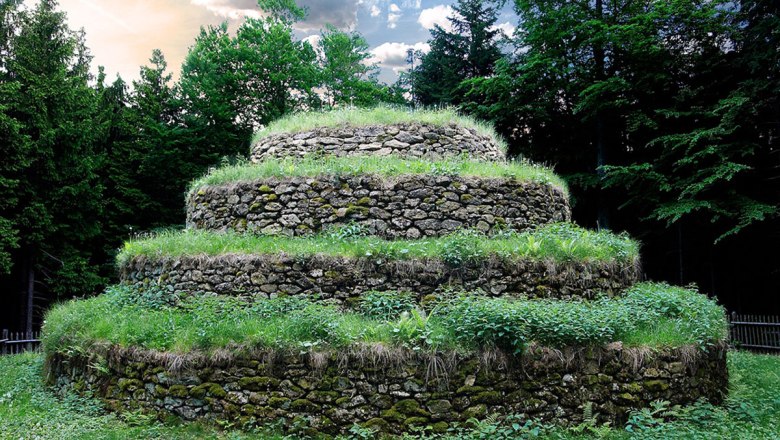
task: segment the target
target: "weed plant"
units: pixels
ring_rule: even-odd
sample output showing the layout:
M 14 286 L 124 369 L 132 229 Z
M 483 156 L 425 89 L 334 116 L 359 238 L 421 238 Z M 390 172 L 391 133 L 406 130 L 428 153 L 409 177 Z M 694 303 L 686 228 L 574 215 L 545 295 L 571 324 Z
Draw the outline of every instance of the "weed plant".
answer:
M 255 164 L 241 163 L 219 167 L 190 185 L 190 194 L 208 186 L 231 184 L 241 182 L 251 182 L 276 177 L 301 176 L 305 177 L 334 176 L 354 176 L 371 174 L 390 178 L 401 175 L 445 175 L 488 178 L 502 178 L 553 185 L 568 195 L 568 189 L 565 181 L 548 168 L 522 160 L 505 162 L 486 162 L 460 158 L 441 160 L 405 159 L 397 157 L 360 156 L 356 157 L 316 156 L 309 156 L 302 158 L 284 158 L 276 160 L 268 160 Z
M 360 233 L 341 233 L 333 231 L 319 235 L 306 237 L 288 237 L 216 232 L 193 230 L 163 232 L 146 238 L 133 239 L 126 243 L 116 259 L 119 266 L 123 265 L 136 256 L 151 258 L 204 255 L 211 256 L 226 254 L 284 254 L 294 256 L 328 255 L 355 258 L 366 258 L 378 261 L 420 259 L 439 259 L 454 265 L 484 261 L 492 257 L 513 261 L 524 259 L 529 260 L 559 262 L 575 261 L 585 263 L 589 262 L 622 263 L 634 264 L 638 259 L 639 245 L 626 235 L 601 231 L 597 232 L 584 229 L 570 223 L 560 223 L 543 226 L 531 231 L 519 232 L 510 231 L 492 236 L 487 236 L 473 231 L 463 230 L 447 236 L 417 240 L 404 240 L 390 241 L 375 237 L 364 236 Z
M 156 350 L 184 353 L 195 350 L 206 351 L 228 347 L 255 349 L 307 350 L 313 347 L 344 349 L 354 346 L 377 343 L 420 350 L 442 350 L 467 351 L 494 346 L 519 353 L 531 342 L 553 347 L 596 345 L 619 340 L 630 346 L 672 347 L 693 344 L 703 347 L 724 340 L 727 326 L 723 309 L 713 301 L 695 291 L 661 284 L 643 283 L 629 290 L 624 297 L 587 302 L 490 298 L 475 294 L 458 295 L 443 301 L 428 312 L 410 306 L 405 294 L 369 294 L 356 311 L 344 311 L 301 298 L 253 299 L 230 297 L 196 296 L 180 299 L 174 306 L 162 305 L 153 297 L 140 296 L 127 287 L 113 287 L 100 297 L 69 302 L 52 308 L 45 319 L 44 344 L 46 351 L 90 350 L 94 344 L 107 342 L 127 347 L 138 346 Z

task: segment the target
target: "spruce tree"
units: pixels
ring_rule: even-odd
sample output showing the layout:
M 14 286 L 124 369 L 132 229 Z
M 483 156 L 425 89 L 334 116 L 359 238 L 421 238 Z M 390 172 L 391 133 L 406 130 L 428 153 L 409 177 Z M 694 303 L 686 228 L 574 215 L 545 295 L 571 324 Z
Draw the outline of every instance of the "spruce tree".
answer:
M 430 51 L 422 57 L 420 65 L 414 69 L 412 77 L 415 98 L 421 105 L 433 105 L 450 104 L 459 100 L 459 93 L 457 89 L 461 81 L 477 77 L 492 75 L 496 63 L 501 57 L 498 37 L 500 32 L 495 26 L 503 1 L 469 0 L 460 0 L 453 6 L 454 14 L 448 18 L 452 28 L 451 32 L 437 25 L 431 30 L 432 37 L 429 41 Z
M 27 159 L 11 174 L 18 183 L 15 192 L 17 196 L 10 211 L 18 234 L 19 256 L 16 270 L 24 273 L 24 313 L 27 331 L 32 327 L 34 293 L 43 289 L 55 297 L 81 292 L 90 293 L 101 283 L 92 254 L 100 229 L 101 187 L 97 174 L 102 158 L 94 149 L 94 134 L 91 126 L 95 110 L 95 95 L 89 85 L 89 55 L 83 42 L 83 34 L 73 32 L 67 27 L 64 14 L 56 10 L 57 2 L 44 0 L 33 9 L 19 13 L 18 31 L 12 38 L 12 50 L 7 60 L 7 76 L 13 84 L 13 98 L 6 104 L 5 115 L 14 120 L 8 133 L 17 139 L 11 148 Z

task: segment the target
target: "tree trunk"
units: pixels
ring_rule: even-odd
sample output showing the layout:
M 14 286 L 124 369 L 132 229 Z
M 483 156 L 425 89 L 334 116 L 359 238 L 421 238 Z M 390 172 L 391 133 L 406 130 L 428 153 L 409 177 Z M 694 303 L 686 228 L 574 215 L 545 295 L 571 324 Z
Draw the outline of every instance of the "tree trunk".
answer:
M 30 251 L 27 257 L 27 284 L 26 293 L 25 316 L 26 321 L 25 324 L 25 332 L 29 334 L 33 331 L 33 310 L 34 288 L 35 275 L 34 262 L 34 255 L 32 251 Z
M 605 117 L 601 109 L 597 109 L 595 118 L 596 128 L 596 137 L 595 141 L 596 151 L 596 172 L 600 181 L 604 178 L 605 174 L 602 168 L 607 162 L 607 151 L 605 129 Z M 600 187 L 598 190 L 597 205 L 597 222 L 599 229 L 609 229 L 609 213 L 607 203 L 605 199 L 604 189 Z M 606 79 L 605 56 L 606 56 L 604 47 L 599 45 L 594 44 L 593 49 L 593 53 L 595 69 L 595 77 L 597 81 L 602 81 Z M 602 0 L 596 0 L 595 5 L 595 12 L 596 20 L 603 21 L 603 7 Z

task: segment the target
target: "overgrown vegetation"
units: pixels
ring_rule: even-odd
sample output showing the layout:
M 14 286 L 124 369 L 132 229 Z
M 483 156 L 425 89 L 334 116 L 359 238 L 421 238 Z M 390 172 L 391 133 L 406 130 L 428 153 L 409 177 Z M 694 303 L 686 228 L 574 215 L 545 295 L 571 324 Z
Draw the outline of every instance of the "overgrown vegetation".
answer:
M 725 439 L 765 440 L 780 437 L 780 357 L 730 351 L 728 358 L 731 392 L 722 406 L 714 406 L 703 402 L 684 408 L 676 408 L 660 402 L 652 409 L 633 412 L 627 425 L 619 426 L 600 425 L 590 420 L 569 428 L 513 417 L 503 421 L 492 419 L 455 426 L 446 434 L 437 435 L 426 433 L 425 429 L 407 435 L 404 439 L 476 440 L 481 439 L 499 440 L 536 438 L 541 440 L 604 439 L 616 440 L 631 439 Z M 164 423 L 138 413 L 110 414 L 104 411 L 97 400 L 68 395 L 60 399 L 42 384 L 42 357 L 39 353 L 0 357 L 0 413 L 0 439 L 32 438 L 49 440 L 94 439 L 258 439 L 301 439 L 297 433 L 286 437 L 271 427 L 236 431 L 229 427 L 216 427 L 170 420 Z M 373 432 L 356 426 L 350 436 L 342 437 L 352 440 L 372 438 Z
M 476 293 L 444 296 L 426 309 L 414 308 L 408 294 L 376 293 L 365 296 L 355 311 L 344 311 L 297 297 L 272 299 L 198 296 L 182 298 L 150 294 L 141 295 L 127 287 L 113 287 L 100 297 L 58 305 L 48 313 L 43 344 L 47 352 L 90 350 L 94 345 L 107 343 L 181 353 L 231 347 L 245 349 L 293 349 L 343 348 L 378 343 L 415 349 L 466 351 L 493 346 L 513 352 L 520 352 L 530 343 L 554 347 L 595 345 L 619 340 L 630 346 L 675 347 L 692 344 L 702 347 L 724 340 L 726 332 L 725 313 L 715 302 L 694 291 L 662 284 L 644 283 L 628 290 L 624 297 L 586 302 L 489 298 Z
M 412 259 L 437 258 L 454 265 L 484 260 L 495 257 L 511 260 L 521 259 L 544 260 L 559 262 L 573 261 L 582 262 L 621 262 L 633 264 L 638 260 L 638 243 L 623 234 L 618 235 L 605 231 L 589 231 L 568 223 L 558 223 L 519 233 L 510 231 L 490 237 L 467 229 L 447 236 L 420 240 L 387 241 L 376 237 L 355 236 L 344 239 L 329 233 L 308 237 L 287 237 L 185 230 L 177 232 L 163 232 L 148 238 L 134 239 L 126 242 L 116 261 L 121 266 L 138 255 L 153 259 L 167 256 L 241 254 L 283 254 L 299 256 L 321 254 L 359 258 L 403 260 Z
M 530 181 L 552 185 L 561 189 L 566 194 L 568 190 L 566 183 L 548 168 L 525 161 L 517 161 L 494 163 L 470 160 L 466 158 L 442 160 L 403 159 L 396 157 L 342 157 L 324 156 L 299 159 L 289 158 L 265 161 L 258 164 L 242 164 L 222 167 L 210 172 L 205 176 L 193 182 L 190 187 L 190 193 L 198 190 L 204 186 L 253 181 L 273 177 L 301 176 L 314 177 L 325 175 L 351 175 L 374 174 L 385 176 L 394 176 L 408 174 L 420 174 L 474 176 L 486 178 L 509 178 L 521 181 Z
M 276 133 L 293 133 L 311 130 L 318 127 L 357 126 L 380 125 L 410 123 L 427 124 L 438 126 L 447 126 L 454 124 L 476 130 L 479 134 L 490 137 L 506 151 L 506 145 L 502 138 L 497 134 L 491 125 L 475 118 L 460 114 L 453 108 L 448 108 L 429 110 L 424 109 L 412 110 L 402 107 L 382 105 L 368 108 L 358 108 L 346 107 L 318 112 L 309 112 L 290 114 L 272 122 L 266 127 L 255 134 L 254 141 Z

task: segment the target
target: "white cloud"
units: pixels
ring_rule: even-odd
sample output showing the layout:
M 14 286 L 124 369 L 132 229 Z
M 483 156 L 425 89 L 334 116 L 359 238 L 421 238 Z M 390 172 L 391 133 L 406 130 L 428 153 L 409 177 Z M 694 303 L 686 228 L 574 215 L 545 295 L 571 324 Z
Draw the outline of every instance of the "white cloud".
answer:
M 494 30 L 498 30 L 505 35 L 505 36 L 510 37 L 512 36 L 516 28 L 514 25 L 509 22 L 505 22 L 493 26 L 489 29 Z
M 190 0 L 192 4 L 204 7 L 211 12 L 218 16 L 230 19 L 237 19 L 245 17 L 256 18 L 262 17 L 261 11 L 257 7 L 257 2 L 248 0 Z
M 401 9 L 397 4 L 393 3 L 388 6 L 389 12 L 387 18 L 387 27 L 391 29 L 397 28 L 397 23 L 402 16 Z
M 421 7 L 421 0 L 405 0 L 401 3 L 403 8 L 407 8 L 420 9 Z
M 381 9 L 376 5 L 372 5 L 370 8 L 370 16 L 372 17 L 376 17 L 380 15 L 381 11 Z
M 451 22 L 447 19 L 455 14 L 455 12 L 449 5 L 439 5 L 432 8 L 425 9 L 421 11 L 417 21 L 424 28 L 429 30 L 433 29 L 435 25 L 437 25 L 450 32 L 452 31 Z
M 370 51 L 373 55 L 369 61 L 373 63 L 378 63 L 381 67 L 390 68 L 396 73 L 400 71 L 408 69 L 407 58 L 407 53 L 408 49 L 418 50 L 424 53 L 429 51 L 430 47 L 427 43 L 419 42 L 412 45 L 403 43 L 391 42 L 381 44 Z

